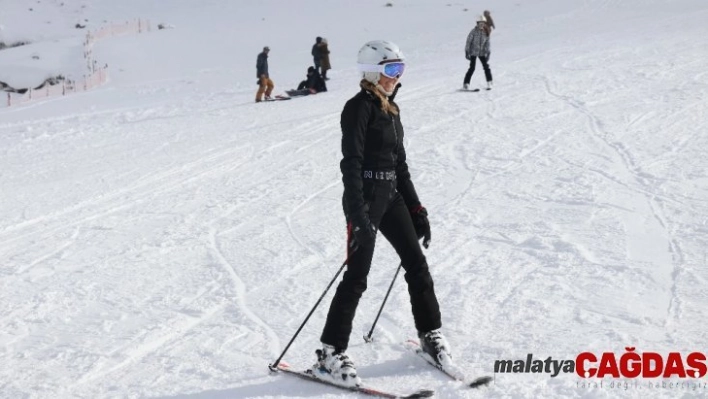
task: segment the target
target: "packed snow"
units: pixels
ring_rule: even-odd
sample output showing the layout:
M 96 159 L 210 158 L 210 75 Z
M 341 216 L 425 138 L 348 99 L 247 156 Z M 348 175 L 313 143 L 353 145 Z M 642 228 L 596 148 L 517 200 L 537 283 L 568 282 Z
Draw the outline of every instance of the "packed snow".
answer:
M 280 355 L 345 258 L 345 222 L 341 207 L 340 138 L 339 116 L 345 102 L 359 90 L 355 56 L 363 43 L 377 38 L 393 41 L 403 49 L 408 65 L 398 97 L 412 177 L 432 225 L 432 243 L 426 254 L 443 314 L 443 327 L 457 363 L 471 376 L 494 375 L 491 385 L 474 391 L 452 381 L 404 348 L 403 342 L 415 335 L 404 279 L 399 276 L 369 344 L 360 337 L 369 330 L 398 265 L 397 255 L 383 239 L 378 243 L 367 291 L 360 302 L 349 349 L 363 380 L 373 386 L 405 393 L 420 388 L 435 389 L 437 398 L 699 397 L 708 395 L 707 379 L 632 379 L 584 379 L 575 374 L 493 374 L 496 359 L 575 359 L 580 352 L 624 354 L 626 346 L 641 352 L 705 352 L 708 345 L 708 163 L 708 4 L 703 0 L 468 1 L 392 0 L 328 1 L 40 0 L 2 2 L 0 42 L 30 41 L 30 45 L 0 50 L 0 80 L 14 87 L 32 86 L 57 73 L 75 77 L 83 73 L 82 43 L 87 31 L 129 19 L 150 19 L 152 31 L 98 40 L 92 56 L 108 65 L 109 83 L 90 91 L 11 106 L 0 105 L 0 398 L 345 398 L 359 395 L 271 372 L 266 367 Z M 304 80 L 316 35 L 328 38 L 332 66 L 327 93 L 280 102 L 255 104 L 257 55 L 266 44 L 276 95 Z M 469 62 L 464 58 L 464 42 L 476 18 L 487 8 L 497 25 L 491 36 L 492 91 L 458 92 Z M 313 364 L 333 287 L 285 355 L 285 361 L 301 369 Z M 484 87 L 484 73 L 478 64 L 471 86 Z M 691 383 L 677 388 L 655 387 L 657 382 Z

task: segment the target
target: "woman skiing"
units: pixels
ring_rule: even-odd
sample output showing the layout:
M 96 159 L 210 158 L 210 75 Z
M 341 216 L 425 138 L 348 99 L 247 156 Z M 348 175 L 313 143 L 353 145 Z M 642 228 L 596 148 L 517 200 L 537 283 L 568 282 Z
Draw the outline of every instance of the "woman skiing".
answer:
M 475 26 L 469 34 L 466 42 L 465 51 L 466 59 L 471 62 L 464 78 L 463 87 L 464 90 L 469 89 L 471 78 L 475 70 L 476 60 L 478 57 L 484 69 L 487 85 L 487 90 L 492 89 L 492 74 L 488 62 L 490 55 L 490 44 L 489 37 L 491 32 L 484 15 L 480 15 Z
M 345 104 L 341 117 L 343 159 L 340 164 L 344 188 L 343 205 L 348 231 L 348 261 L 347 268 L 332 300 L 321 338 L 323 349 L 317 351 L 318 359 L 314 368 L 324 372 L 337 384 L 356 385 L 361 383 L 352 360 L 346 353 L 355 313 L 360 297 L 367 287 L 367 279 L 379 230 L 400 256 L 408 287 L 413 316 L 422 348 L 443 365 L 451 364 L 449 345 L 441 332 L 441 316 L 432 278 L 418 239 L 422 238 L 424 247 L 428 247 L 431 237 L 426 208 L 421 206 L 408 169 L 403 141 L 404 132 L 394 97 L 400 85 L 398 81 L 405 69 L 404 57 L 397 45 L 387 41 L 378 40 L 366 43 L 358 53 L 359 68 L 363 73 L 359 92 Z

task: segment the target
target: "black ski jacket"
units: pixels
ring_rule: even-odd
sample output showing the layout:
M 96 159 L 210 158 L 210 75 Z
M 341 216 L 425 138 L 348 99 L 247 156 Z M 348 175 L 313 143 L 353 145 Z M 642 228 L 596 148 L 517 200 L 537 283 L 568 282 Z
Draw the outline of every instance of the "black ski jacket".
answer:
M 318 92 L 326 92 L 327 90 L 326 84 L 324 80 L 316 70 L 314 70 L 310 73 L 308 73 L 306 83 L 306 88 L 313 89 Z
M 315 62 L 316 63 L 320 62 L 322 58 L 322 51 L 320 45 L 319 47 L 319 42 L 318 42 L 314 44 L 312 48 L 311 53 Z
M 257 58 L 257 62 L 256 66 L 257 70 L 257 78 L 260 78 L 263 74 L 267 78 L 269 78 L 268 67 L 268 55 L 264 52 L 260 52 Z
M 404 132 L 399 115 L 391 115 L 381 110 L 380 100 L 373 94 L 363 89 L 347 102 L 341 114 L 342 150 L 343 157 L 340 164 L 344 186 L 343 206 L 345 214 L 349 216 L 368 208 L 367 203 L 373 200 L 375 191 L 379 185 L 389 185 L 400 193 L 409 209 L 421 205 L 409 174 L 403 142 Z M 384 181 L 363 178 L 363 171 L 396 171 L 396 181 Z M 398 107 L 393 101 L 400 84 L 389 100 L 397 109 Z

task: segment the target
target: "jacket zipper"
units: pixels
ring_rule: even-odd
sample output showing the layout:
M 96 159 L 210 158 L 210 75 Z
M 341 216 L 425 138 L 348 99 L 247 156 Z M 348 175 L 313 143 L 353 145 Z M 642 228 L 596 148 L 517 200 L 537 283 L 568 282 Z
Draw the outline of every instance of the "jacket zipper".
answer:
M 395 118 L 391 115 L 391 120 L 392 122 L 395 139 L 395 143 L 396 143 L 395 148 L 396 154 L 398 150 L 398 144 L 399 146 L 398 139 L 397 130 L 395 124 Z M 394 166 L 394 171 L 396 168 L 396 161 L 394 158 L 394 154 L 392 151 L 391 155 L 392 159 L 392 162 Z

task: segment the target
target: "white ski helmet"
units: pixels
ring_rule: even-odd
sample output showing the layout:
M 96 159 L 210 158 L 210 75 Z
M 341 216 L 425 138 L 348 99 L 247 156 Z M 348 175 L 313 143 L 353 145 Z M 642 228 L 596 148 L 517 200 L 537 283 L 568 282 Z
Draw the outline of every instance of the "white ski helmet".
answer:
M 400 61 L 404 61 L 405 57 L 397 45 L 391 42 L 384 40 L 375 40 L 366 43 L 359 51 L 357 61 L 358 59 L 359 68 L 363 73 L 363 78 L 375 85 L 378 84 L 380 73 L 368 70 L 367 66 L 373 66 L 380 65 L 386 61 L 390 61 L 395 60 Z
M 477 20 L 478 24 L 480 22 L 485 22 L 486 24 L 487 20 L 486 16 L 482 14 L 478 16 Z

